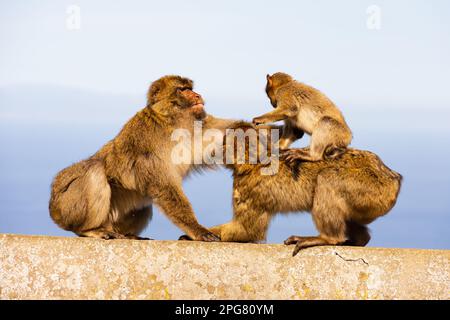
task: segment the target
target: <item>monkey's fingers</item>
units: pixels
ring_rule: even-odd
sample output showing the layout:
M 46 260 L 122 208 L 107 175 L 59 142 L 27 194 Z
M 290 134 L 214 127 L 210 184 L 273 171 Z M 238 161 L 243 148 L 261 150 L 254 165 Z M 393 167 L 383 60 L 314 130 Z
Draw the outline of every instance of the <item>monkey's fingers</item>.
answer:
M 293 154 L 292 153 L 285 155 L 283 158 L 284 161 L 290 164 L 291 164 L 296 161 L 300 159 L 301 159 L 297 154 Z
M 301 242 L 298 242 L 295 247 L 293 251 L 292 256 L 295 256 L 303 247 L 301 246 Z
M 303 248 L 302 243 L 303 239 L 305 239 L 305 237 L 297 236 L 291 236 L 283 242 L 286 245 L 290 245 L 294 244 L 296 245 L 292 254 L 292 256 L 294 256 Z
M 306 157 L 304 150 L 300 149 L 290 149 L 283 152 L 282 153 L 282 160 L 283 160 L 287 163 L 291 164 L 298 161 L 305 161 Z
M 182 235 L 177 239 L 179 240 L 192 241 L 193 239 L 187 235 L 185 234 L 183 235 Z
M 252 119 L 252 123 L 255 125 L 265 124 L 266 123 L 265 119 L 258 117 L 256 117 Z
M 220 237 L 219 237 L 213 233 L 209 232 L 202 234 L 199 238 L 200 241 L 211 242 L 216 242 L 221 241 Z

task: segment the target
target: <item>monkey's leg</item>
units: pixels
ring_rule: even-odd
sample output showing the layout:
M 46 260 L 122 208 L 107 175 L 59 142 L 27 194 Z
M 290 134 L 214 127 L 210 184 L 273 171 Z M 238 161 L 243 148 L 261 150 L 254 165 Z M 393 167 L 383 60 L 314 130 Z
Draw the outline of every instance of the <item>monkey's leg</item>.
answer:
M 166 184 L 159 186 L 158 191 L 151 191 L 149 195 L 168 217 L 172 221 L 186 233 L 191 238 L 198 241 L 220 241 L 220 238 L 219 238 L 207 229 L 198 223 L 190 203 L 180 187 L 175 184 Z
M 327 128 L 318 128 L 311 134 L 311 142 L 309 147 L 307 148 L 290 149 L 283 153 L 283 155 L 288 162 L 292 162 L 298 160 L 309 161 L 313 162 L 322 160 L 324 157 L 324 153 L 328 145 L 326 143 L 327 139 L 329 139 L 329 134 Z
M 280 137 L 279 142 L 279 146 L 280 150 L 285 150 L 294 142 L 302 137 L 304 133 L 300 130 L 294 128 L 290 128 L 290 129 L 283 130 L 282 136 Z
M 152 206 L 148 206 L 143 208 L 134 210 L 126 214 L 118 221 L 114 223 L 114 229 L 119 231 L 122 234 L 128 239 L 141 240 L 152 240 L 149 238 L 141 237 L 137 236 L 145 229 L 152 217 Z
M 50 205 L 52 216 L 57 223 L 66 230 L 69 230 L 80 236 L 107 239 L 123 238 L 123 236 L 114 230 L 110 223 L 110 206 L 111 190 L 107 180 L 103 165 L 101 161 L 93 160 L 86 160 L 66 169 L 59 174 L 57 184 L 63 183 L 57 188 L 51 191 L 55 193 Z
M 214 227 L 210 229 L 213 233 L 218 234 L 223 242 L 249 242 L 254 241 L 252 236 L 245 227 L 240 222 L 236 221 L 229 221 L 231 222 Z
M 286 119 L 289 117 L 288 111 L 281 108 L 277 108 L 272 111 L 257 117 L 253 118 L 252 122 L 256 125 L 274 122 Z
M 325 159 L 334 158 L 345 152 L 346 148 L 349 143 L 347 136 L 348 134 L 339 122 L 329 117 L 323 117 L 316 126 L 311 135 L 311 141 L 309 151 L 305 148 L 301 149 L 293 149 L 286 152 L 285 156 L 287 161 L 290 162 L 297 160 L 310 161 L 319 161 Z
M 282 128 L 282 132 L 281 136 L 279 140 L 279 146 L 280 150 L 285 150 L 294 142 L 299 139 L 303 137 L 304 133 L 305 132 L 297 128 L 292 124 L 290 122 L 286 121 L 285 125 Z
M 347 239 L 347 228 L 346 217 L 349 210 L 345 199 L 340 193 L 340 181 L 336 181 L 336 173 L 331 171 L 325 171 L 318 176 L 313 203 L 312 214 L 313 220 L 320 234 L 315 237 L 306 237 L 292 236 L 285 241 L 285 244 L 296 244 L 293 255 L 297 254 L 299 250 L 313 246 L 334 245 L 341 245 L 345 243 Z
M 356 246 L 364 246 L 370 241 L 371 237 L 368 228 L 364 225 L 359 224 L 355 222 L 347 222 L 347 235 L 348 239 L 345 244 L 347 245 Z
M 230 242 L 258 242 L 266 239 L 266 235 L 271 216 L 267 213 L 253 208 L 244 202 L 239 202 L 238 204 L 234 203 L 234 217 L 230 222 L 211 228 L 211 231 L 220 235 L 221 241 Z
M 244 203 L 234 204 L 234 217 L 230 222 L 209 228 L 212 233 L 220 237 L 222 242 L 256 242 L 265 240 L 269 222 L 270 222 L 270 215 L 251 208 Z M 190 240 L 188 236 L 184 235 L 179 238 L 179 240 Z

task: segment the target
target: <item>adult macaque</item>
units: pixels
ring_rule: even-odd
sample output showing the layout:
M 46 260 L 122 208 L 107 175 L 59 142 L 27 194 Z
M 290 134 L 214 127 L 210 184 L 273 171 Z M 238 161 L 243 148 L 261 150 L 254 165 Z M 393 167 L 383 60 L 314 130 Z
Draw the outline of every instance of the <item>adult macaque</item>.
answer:
M 171 141 L 171 134 L 176 129 L 193 130 L 194 121 L 203 121 L 203 128 L 215 128 L 224 130 L 235 121 L 214 118 L 206 114 L 202 97 L 193 91 L 193 82 L 189 79 L 178 76 L 165 76 L 151 84 L 148 93 L 148 104 L 124 125 L 119 134 L 88 159 L 78 162 L 59 172 L 52 183 L 49 207 L 51 218 L 62 228 L 75 233 L 80 236 L 108 239 L 141 239 L 138 235 L 145 228 L 152 216 L 152 202 L 160 207 L 167 217 L 194 240 L 217 241 L 221 239 L 198 223 L 190 203 L 182 190 L 182 181 L 190 172 L 205 165 L 189 163 L 175 164 L 171 158 L 171 150 L 175 143 Z
M 319 235 L 306 237 L 290 236 L 284 244 L 295 244 L 294 256 L 300 249 L 314 246 L 331 245 L 346 245 L 365 246 L 371 238 L 366 225 L 389 212 L 396 203 L 401 184 L 401 175 L 387 167 L 378 156 L 370 152 L 348 148 L 338 158 L 314 162 L 286 161 L 283 157 L 279 159 L 278 170 L 274 175 L 261 175 L 262 164 L 251 164 L 247 161 L 241 164 L 236 161 L 225 166 L 233 172 L 233 219 L 229 222 L 209 229 L 223 241 L 238 242 L 256 242 L 265 240 L 270 221 L 278 213 L 306 211 L 311 213 Z M 236 148 L 236 141 L 224 139 L 225 148 Z M 260 147 L 258 152 L 274 149 L 267 146 L 274 142 L 268 139 L 266 149 Z M 250 124 L 238 124 L 244 130 L 253 130 Z M 249 147 L 245 158 L 249 158 Z M 189 239 L 189 237 L 183 236 L 179 239 Z

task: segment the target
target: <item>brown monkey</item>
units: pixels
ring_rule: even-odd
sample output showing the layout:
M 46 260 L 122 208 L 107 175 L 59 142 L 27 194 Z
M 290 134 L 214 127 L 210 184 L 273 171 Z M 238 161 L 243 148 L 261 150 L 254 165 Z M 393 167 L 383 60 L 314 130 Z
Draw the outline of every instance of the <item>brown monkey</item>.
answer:
M 290 236 L 284 244 L 296 244 L 293 256 L 302 248 L 325 245 L 346 245 L 365 246 L 371 238 L 366 225 L 389 212 L 396 202 L 401 184 L 401 175 L 388 168 L 377 155 L 370 152 L 348 148 L 339 158 L 314 162 L 288 161 L 280 159 L 278 172 L 273 175 L 261 175 L 262 164 L 234 163 L 225 166 L 233 172 L 233 218 L 230 222 L 210 228 L 211 231 L 220 237 L 222 241 L 251 242 L 265 240 L 269 223 L 275 214 L 302 211 L 310 212 L 320 236 L 308 237 Z M 225 148 L 236 148 L 235 143 L 225 141 Z M 245 126 L 240 128 L 250 129 L 250 125 Z
M 282 150 L 288 148 L 291 143 L 302 136 L 304 132 L 308 133 L 311 137 L 310 147 L 302 149 L 292 149 L 286 152 L 287 160 L 301 159 L 308 161 L 318 161 L 324 158 L 332 158 L 342 153 L 352 140 L 352 134 L 344 119 L 343 115 L 331 100 L 318 90 L 312 87 L 294 80 L 290 75 L 281 72 L 271 75 L 267 75 L 267 79 L 266 92 L 275 110 L 253 119 L 254 124 L 266 123 L 284 120 L 286 129 L 280 141 L 280 147 Z
M 178 76 L 165 76 L 154 82 L 150 87 L 148 93 L 148 105 L 128 121 L 117 136 L 89 158 L 79 162 L 59 172 L 52 183 L 49 207 L 51 217 L 61 228 L 71 231 L 81 236 L 109 239 L 122 238 L 139 239 L 138 235 L 146 226 L 152 215 L 152 203 L 159 206 L 169 219 L 195 240 L 216 241 L 220 239 L 198 223 L 190 203 L 182 190 L 182 181 L 191 171 L 203 166 L 191 164 L 174 164 L 171 160 L 171 152 L 174 142 L 170 141 L 172 132 L 179 127 L 192 131 L 194 121 L 201 120 L 206 128 L 215 128 L 223 130 L 235 121 L 217 119 L 205 114 L 202 97 L 193 91 L 193 82 L 189 79 Z

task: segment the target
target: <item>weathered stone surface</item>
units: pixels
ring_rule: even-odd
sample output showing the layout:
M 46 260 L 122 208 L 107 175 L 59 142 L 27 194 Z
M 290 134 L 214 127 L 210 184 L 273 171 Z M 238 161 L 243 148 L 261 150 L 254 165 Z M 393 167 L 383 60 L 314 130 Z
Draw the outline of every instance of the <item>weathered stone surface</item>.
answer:
M 317 247 L 302 251 L 295 257 L 291 257 L 292 247 L 277 245 L 190 242 L 186 241 L 146 241 L 114 240 L 108 241 L 83 238 L 67 238 L 36 236 L 0 235 L 0 299 L 450 299 L 449 263 L 450 259 L 450 250 L 432 250 L 332 247 Z

